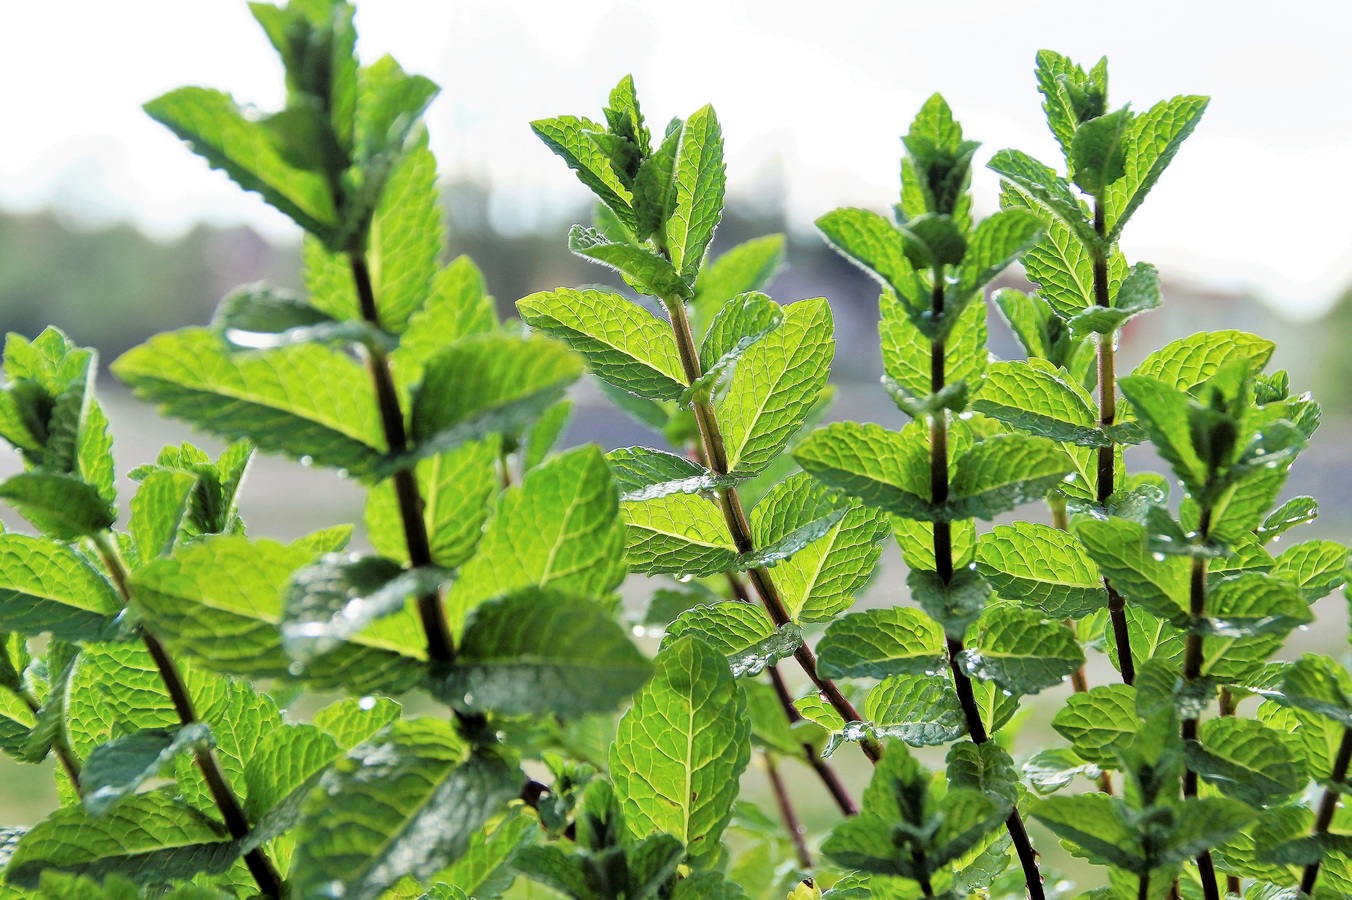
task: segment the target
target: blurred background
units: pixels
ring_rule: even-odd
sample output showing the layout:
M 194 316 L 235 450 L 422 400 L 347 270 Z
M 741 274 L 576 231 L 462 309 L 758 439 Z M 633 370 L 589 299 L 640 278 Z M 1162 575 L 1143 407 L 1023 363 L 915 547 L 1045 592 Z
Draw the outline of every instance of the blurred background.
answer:
M 1035 51 L 1051 47 L 1088 66 L 1105 53 L 1111 59 L 1111 103 L 1143 109 L 1179 92 L 1212 96 L 1205 119 L 1128 229 L 1122 246 L 1130 261 L 1153 261 L 1162 271 L 1166 306 L 1132 323 L 1122 343 L 1127 366 L 1166 341 L 1203 329 L 1239 328 L 1279 342 L 1273 368 L 1289 368 L 1296 390 L 1313 390 L 1324 404 L 1325 424 L 1293 474 L 1287 494 L 1317 494 L 1323 516 L 1298 537 L 1352 538 L 1352 486 L 1342 454 L 1352 435 L 1352 359 L 1343 346 L 1352 333 L 1352 174 L 1352 81 L 1344 58 L 1352 8 L 1294 0 L 1282 4 L 1140 1 L 1111 13 L 1053 0 L 968 0 L 942 4 L 785 0 L 690 0 L 662 5 L 621 0 L 498 2 L 494 0 L 365 0 L 357 14 L 361 53 L 368 62 L 387 52 L 444 87 L 428 118 L 444 184 L 452 255 L 469 252 L 484 270 L 504 316 L 528 292 L 605 279 L 605 272 L 566 253 L 567 226 L 591 219 L 585 191 L 529 132 L 529 120 L 561 113 L 597 116 L 612 84 L 632 72 L 652 128 L 712 101 L 727 138 L 729 206 L 713 252 L 755 235 L 787 232 L 789 261 L 770 291 L 780 301 L 829 296 L 837 320 L 836 417 L 899 422 L 878 381 L 877 288 L 824 247 L 812 229 L 813 218 L 843 203 L 887 211 L 896 196 L 900 135 L 929 93 L 943 92 L 971 138 L 983 141 L 974 180 L 979 215 L 996 210 L 998 183 L 983 163 L 1002 146 L 1018 147 L 1051 164 L 1060 158 L 1044 124 L 1032 72 Z M 289 222 L 209 168 L 139 110 L 141 102 L 184 83 L 225 88 L 266 110 L 281 104 L 281 69 L 242 0 L 131 0 L 121 4 L 71 1 L 4 6 L 0 27 L 0 331 L 33 335 L 49 322 L 101 351 L 105 363 L 156 331 L 205 322 L 224 293 L 245 281 L 299 287 L 299 235 Z M 284 538 L 327 524 L 361 520 L 357 487 L 281 460 L 259 460 L 242 501 L 255 533 Z M 108 382 L 101 387 L 114 426 L 119 472 L 151 459 L 162 444 L 190 436 Z M 583 386 L 567 442 L 660 443 Z M 0 768 L 0 821 L 30 822 L 50 808 L 51 783 Z M 1343 648 L 1345 609 L 1341 593 L 1320 603 L 1321 628 L 1294 636 L 1292 650 Z M 865 603 L 895 603 L 901 562 L 891 549 Z M 1013 357 L 1014 343 L 993 315 L 992 350 Z M 1033 726 L 1020 744 L 1034 745 L 1048 732 Z M 1113 677 L 1100 657 L 1091 682 Z

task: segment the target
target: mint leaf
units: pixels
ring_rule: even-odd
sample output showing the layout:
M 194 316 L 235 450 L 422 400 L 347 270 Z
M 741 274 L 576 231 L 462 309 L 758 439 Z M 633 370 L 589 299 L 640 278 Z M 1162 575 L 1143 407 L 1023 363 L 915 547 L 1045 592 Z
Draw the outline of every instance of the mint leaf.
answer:
M 1097 520 L 1086 518 L 1074 522 L 1074 532 L 1100 570 L 1124 597 L 1148 611 L 1181 627 L 1186 624 L 1190 602 L 1190 560 L 1181 556 L 1160 554 L 1158 558 L 1151 549 L 1149 537 L 1144 526 L 1124 519 Z
M 912 746 L 931 746 L 951 742 L 967 732 L 966 722 L 956 694 L 948 678 L 929 675 L 893 675 L 884 679 L 870 690 L 863 711 L 875 735 L 881 738 L 896 738 Z
M 1130 743 L 1140 729 L 1140 720 L 1136 708 L 1136 692 L 1133 687 L 1122 684 L 1096 686 L 1087 692 L 1073 694 L 1051 720 L 1053 728 L 1072 743 L 1075 751 L 1081 758 L 1105 768 L 1116 769 L 1119 765 L 1116 753 Z
M 734 677 L 759 674 L 766 667 L 792 655 L 803 642 L 802 630 L 792 622 L 777 627 L 759 607 L 739 602 L 721 602 L 708 605 L 696 606 L 680 614 L 667 628 L 667 640 L 673 640 L 685 634 L 693 634 L 726 656 Z
M 947 661 L 942 628 L 920 611 L 903 607 L 893 607 L 845 615 L 831 623 L 817 645 L 820 675 L 827 678 L 867 677 L 880 679 L 897 674 L 924 674 L 944 671 Z
M 904 518 L 929 519 L 934 517 L 930 499 L 928 447 L 919 431 L 894 432 L 872 423 L 839 422 L 814 430 L 793 452 L 794 459 L 808 472 L 833 487 L 859 499 L 866 505 L 881 508 Z
M 701 332 L 705 331 L 721 307 L 738 295 L 749 292 L 765 290 L 783 263 L 786 237 L 780 233 L 753 239 L 737 245 L 708 262 L 701 269 L 694 284 L 695 296 L 693 303 L 694 319 Z
M 1302 755 L 1287 735 L 1258 721 L 1233 717 L 1207 720 L 1200 729 L 1200 742 L 1191 742 L 1185 746 L 1189 768 L 1220 790 L 1223 794 L 1254 806 L 1271 805 L 1291 797 L 1306 786 L 1308 778 Z
M 1028 814 L 1066 842 L 1071 853 L 1100 865 L 1111 865 L 1139 875 L 1149 871 L 1150 864 L 1141 845 L 1140 830 L 1129 816 L 1129 812 L 1123 800 L 1103 794 L 1094 793 L 1068 797 L 1053 797 L 1042 799 L 1030 805 Z
M 782 326 L 746 350 L 734 372 L 726 394 L 715 406 L 724 437 L 730 474 L 748 477 L 764 470 L 780 453 L 803 424 L 824 388 L 835 347 L 831 313 L 825 298 L 797 302 L 784 308 L 785 318 Z
M 1296 586 L 1301 592 L 1306 602 L 1311 603 L 1327 595 L 1347 583 L 1348 549 L 1342 545 L 1331 541 L 1309 541 L 1291 546 L 1277 557 L 1270 574 Z
M 1105 242 L 1094 231 L 1088 211 L 1080 200 L 1076 198 L 1068 183 L 1051 169 L 1021 152 L 1007 149 L 996 152 L 987 166 L 1007 180 L 1008 188 L 1016 192 L 1042 219 L 1059 221 L 1088 248 L 1096 248 Z
M 1209 587 L 1207 598 L 1207 616 L 1192 627 L 1200 633 L 1232 638 L 1246 638 L 1267 635 L 1284 636 L 1294 628 L 1312 621 L 1313 617 L 1308 602 L 1296 587 L 1274 576 L 1256 572 L 1248 572 L 1221 579 Z
M 377 898 L 407 874 L 418 880 L 428 879 L 463 855 L 479 828 L 520 792 L 522 775 L 500 759 L 469 752 L 449 723 L 428 719 L 400 720 L 370 741 L 355 748 L 326 773 L 306 801 L 288 881 L 297 898 L 333 897 L 336 884 L 345 898 Z
M 1068 162 L 1073 182 L 1086 193 L 1098 197 L 1104 196 L 1109 185 L 1124 177 L 1126 170 L 1128 132 L 1134 117 L 1127 107 L 1114 112 L 1099 116 L 1084 122 L 1076 129 L 1068 156 Z
M 49 633 L 60 640 L 107 639 L 112 635 L 122 604 L 109 582 L 81 556 L 66 546 L 22 534 L 0 534 L 0 628 L 22 634 Z
M 482 535 L 482 529 L 499 488 L 497 468 L 498 441 L 492 438 L 482 441 L 472 441 L 449 451 L 419 460 L 415 470 L 433 562 L 444 568 L 455 568 L 472 556 Z M 408 548 L 403 530 L 402 517 L 393 482 L 386 480 L 377 484 L 368 492 L 364 516 L 368 540 L 380 555 L 403 562 L 408 561 Z
M 329 348 L 312 344 L 285 347 L 270 351 L 230 354 L 218 336 L 205 329 L 185 329 L 158 336 L 121 356 L 111 369 L 141 399 L 157 404 L 162 414 L 180 418 L 228 439 L 249 438 L 262 449 L 346 470 L 359 475 L 368 473 L 386 448 L 368 376 L 354 359 Z
M 1071 783 L 1076 775 L 1081 775 L 1089 779 L 1097 779 L 1102 771 L 1097 765 L 1083 761 L 1071 750 L 1059 748 L 1040 750 L 1027 759 L 1022 766 L 1022 773 L 1036 793 L 1043 795 L 1055 792 Z
M 732 369 L 748 348 L 778 328 L 784 322 L 784 311 L 764 293 L 750 292 L 735 297 L 724 305 L 712 319 L 700 347 L 700 361 L 703 374 L 691 388 L 690 393 L 710 394 L 718 382 Z
M 1042 233 L 1043 227 L 1038 216 L 1020 209 L 1005 209 L 987 217 L 978 224 L 971 235 L 969 245 L 960 265 L 955 295 L 958 308 L 1005 270 L 1014 260 L 1035 243 Z M 945 316 L 952 315 L 955 310 L 950 307 L 950 300 L 945 300 Z
M 467 337 L 446 348 L 427 363 L 424 380 L 414 392 L 411 417 L 412 453 L 416 459 L 450 450 L 467 441 L 518 427 L 559 400 L 564 390 L 582 374 L 581 360 L 556 342 L 545 339 L 495 333 Z
M 560 290 L 533 294 L 519 301 L 517 306 L 523 320 L 533 328 L 562 340 L 586 359 L 588 367 L 597 377 L 622 390 L 653 400 L 672 400 L 680 396 L 687 386 L 681 361 L 670 326 L 639 305 L 616 294 L 592 290 L 584 291 Z
M 192 723 L 174 731 L 156 730 L 133 732 L 95 748 L 86 761 L 81 776 L 84 807 L 94 816 L 102 816 L 126 796 L 133 794 L 146 782 L 162 775 L 178 757 L 191 753 L 199 747 L 213 746 L 209 727 L 201 723 Z
M 717 851 L 739 789 L 737 780 L 750 760 L 750 722 L 746 715 L 746 701 L 721 654 L 696 637 L 688 634 L 665 645 L 656 659 L 656 674 L 638 694 L 630 710 L 622 718 L 610 754 L 611 775 L 631 833 L 639 836 L 663 831 L 684 842 L 688 856 L 695 859 Z
M 897 393 L 911 401 L 902 409 L 916 417 L 923 417 L 927 411 L 923 402 L 933 394 L 930 338 L 922 331 L 904 306 L 891 292 L 885 291 L 880 298 L 881 321 L 879 327 L 884 369 L 891 382 L 888 386 L 897 400 Z M 965 381 L 969 390 L 975 391 L 982 382 L 988 355 L 985 349 L 987 340 L 986 313 L 984 305 L 972 304 L 963 309 L 951 327 L 944 344 L 946 386 L 955 386 Z
M 1132 120 L 1125 141 L 1124 177 L 1110 185 L 1105 196 L 1105 220 L 1109 241 L 1116 241 L 1125 225 L 1196 127 L 1210 99 L 1198 96 L 1180 96 L 1157 104 Z
M 1293 527 L 1311 522 L 1318 516 L 1318 503 L 1312 497 L 1302 496 L 1291 499 L 1267 515 L 1255 532 L 1265 543 L 1271 541 L 1280 536 Z
M 1049 50 L 1039 50 L 1036 57 L 1036 74 L 1038 89 L 1045 99 L 1042 105 L 1049 126 L 1067 158 L 1071 155 L 1074 134 L 1084 120 L 1100 114 L 1106 101 L 1106 59 L 1102 60 L 1089 75 L 1065 56 Z
M 975 640 L 958 661 L 969 677 L 993 681 L 1009 693 L 1031 694 L 1056 685 L 1084 664 L 1084 655 L 1072 632 L 1060 623 L 1045 620 L 1039 612 L 1007 604 L 989 607 L 977 622 Z
M 36 471 L 13 475 L 0 484 L 0 498 L 10 504 L 43 533 L 62 541 L 73 541 L 98 534 L 111 527 L 116 518 L 116 512 L 94 486 L 73 477 Z
M 169 551 L 178 535 L 181 524 L 188 511 L 188 503 L 197 484 L 197 478 L 190 473 L 166 469 L 160 469 L 147 474 L 130 503 L 131 512 L 128 527 L 136 548 L 138 558 L 142 561 L 152 560 Z
M 320 173 L 297 168 L 287 161 L 266 124 L 246 117 L 230 95 L 218 91 L 186 86 L 146 103 L 144 109 L 153 118 L 165 125 L 213 167 L 225 171 L 241 188 L 259 193 L 263 199 L 296 222 L 303 229 L 330 243 L 340 237 L 339 223 L 328 184 Z
M 530 586 L 549 587 L 564 593 L 588 597 L 605 596 L 622 582 L 626 569 L 624 554 L 625 529 L 620 517 L 617 493 L 601 451 L 593 445 L 571 450 L 549 459 L 526 474 L 519 485 L 503 493 L 481 539 L 477 554 L 463 565 L 447 597 L 448 614 L 455 632 L 469 610 L 479 603 Z
M 627 283 L 640 293 L 657 296 L 668 302 L 682 302 L 689 296 L 689 287 L 670 261 L 642 246 L 623 242 L 611 242 L 594 229 L 574 225 L 569 233 L 568 246 L 573 253 L 603 264 L 619 272 Z
M 1098 426 L 1096 410 L 1088 393 L 1067 371 L 1040 359 L 1030 359 L 1025 362 L 992 363 L 987 369 L 980 393 L 972 402 L 972 408 L 1015 428 L 1055 440 L 1093 447 L 1107 446 L 1112 441 Z
M 616 216 L 631 231 L 635 230 L 637 222 L 632 206 L 633 194 L 616 171 L 608 155 L 594 137 L 602 131 L 602 127 L 585 119 L 569 116 L 533 121 L 530 127 L 549 148 L 577 172 L 578 177 Z
M 850 506 L 823 536 L 812 540 L 788 558 L 777 562 L 775 570 L 775 581 L 791 617 L 796 621 L 806 623 L 830 621 L 853 603 L 855 594 L 865 586 L 874 574 L 888 530 L 888 517 L 881 511 L 860 506 Z
M 718 476 L 689 458 L 664 451 L 638 446 L 611 450 L 606 456 L 622 500 L 638 502 L 658 499 L 673 494 L 689 494 L 709 492 L 729 486 L 733 481 L 725 476 Z
M 392 367 L 403 385 L 412 385 L 421 381 L 423 366 L 443 348 L 461 338 L 494 330 L 497 320 L 493 299 L 488 294 L 483 274 L 469 257 L 461 256 L 432 276 L 427 297 L 421 308 L 410 316 L 396 348 L 390 356 Z
M 453 669 L 435 689 L 450 702 L 505 715 L 552 715 L 570 717 L 611 710 L 646 682 L 652 667 L 606 610 L 595 601 L 546 589 L 529 588 L 473 608 L 466 622 Z
M 672 264 L 687 284 L 693 284 L 722 213 L 726 181 L 721 127 L 711 106 L 705 106 L 690 115 L 684 124 L 676 151 L 666 223 L 667 246 Z
M 909 306 L 918 307 L 927 295 L 925 286 L 906 255 L 901 234 L 887 219 L 871 211 L 842 207 L 816 220 L 816 225 L 833 248 L 857 264 L 891 290 Z
M 935 572 L 914 569 L 907 575 L 907 585 L 913 597 L 927 614 L 941 625 L 947 634 L 961 638 L 969 625 L 977 619 L 991 594 L 991 587 L 971 568 L 957 569 L 946 583 Z
M 721 511 L 714 502 L 700 495 L 675 493 L 648 500 L 623 502 L 620 507 L 627 529 L 627 555 L 633 570 L 649 574 L 671 574 L 704 577 L 736 569 L 739 559 L 739 552 L 730 535 Z
M 1028 501 L 1041 499 L 1070 472 L 1070 459 L 1054 442 L 1045 438 L 1008 433 L 987 438 L 959 457 L 955 466 L 951 485 L 952 495 L 942 514 L 948 519 L 977 518 L 988 519 Z
M 1275 348 L 1275 343 L 1251 334 L 1234 330 L 1223 330 L 1211 332 L 1200 332 L 1172 342 L 1147 356 L 1132 372 L 1132 376 L 1147 376 L 1158 380 L 1178 390 L 1189 392 L 1235 361 L 1243 360 L 1248 371 L 1259 371 L 1267 364 Z
M 1022 261 L 1028 279 L 1039 286 L 1038 295 L 1048 303 L 1062 319 L 1070 320 L 1079 315 L 1102 310 L 1097 304 L 1093 273 L 1093 254 L 1078 233 L 1059 220 L 1050 219 L 1045 222 L 1045 235 L 1024 254 Z M 1116 297 L 1127 272 L 1127 264 L 1121 252 L 1116 250 L 1107 255 L 1109 297 Z M 1014 191 L 1007 191 L 1002 197 L 1002 205 L 1035 208 L 1025 196 Z
M 1035 606 L 1052 619 L 1081 618 L 1105 607 L 1107 596 L 1099 569 L 1080 543 L 1072 535 L 1049 526 L 1027 522 L 1018 522 L 1011 525 L 999 525 L 978 539 L 975 554 L 978 570 L 1001 597 Z
M 1139 263 L 1133 266 L 1112 296 L 1112 306 L 1108 308 L 1093 306 L 1070 318 L 1070 326 L 1078 332 L 1090 331 L 1103 335 L 1110 334 L 1135 316 L 1159 307 L 1161 302 L 1158 272 L 1154 267 L 1146 263 Z

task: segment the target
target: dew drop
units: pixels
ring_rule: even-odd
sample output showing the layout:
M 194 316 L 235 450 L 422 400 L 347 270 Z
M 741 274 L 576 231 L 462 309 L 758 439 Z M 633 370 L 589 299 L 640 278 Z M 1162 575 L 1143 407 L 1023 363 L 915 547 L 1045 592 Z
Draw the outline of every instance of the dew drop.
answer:
M 1155 561 L 1160 562 L 1164 562 L 1166 557 L 1164 553 L 1156 551 L 1152 553 L 1152 557 Z
M 374 708 L 376 704 L 375 698 L 370 696 L 365 696 L 359 699 L 358 704 L 359 708 L 363 710 L 370 710 Z
M 313 457 L 309 455 L 302 455 L 299 461 L 302 466 L 309 467 L 313 465 Z
M 645 628 L 641 625 L 634 625 L 631 630 L 633 635 L 636 637 L 643 637 L 645 633 Z
M 337 476 L 342 479 L 346 479 L 350 477 L 349 469 L 343 468 L 339 468 L 336 472 Z
M 304 673 L 304 666 L 301 662 L 297 661 L 291 663 L 288 667 L 288 671 L 291 675 L 298 676 L 302 676 Z
M 687 584 L 693 581 L 694 577 L 692 574 L 684 573 L 677 575 L 675 580 L 683 584 Z

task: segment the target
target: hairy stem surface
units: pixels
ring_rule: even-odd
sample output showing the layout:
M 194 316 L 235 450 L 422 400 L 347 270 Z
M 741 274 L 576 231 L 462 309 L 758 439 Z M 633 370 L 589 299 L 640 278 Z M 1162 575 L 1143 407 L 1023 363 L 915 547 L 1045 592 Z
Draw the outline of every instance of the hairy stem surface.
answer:
M 382 350 L 368 346 L 366 350 L 368 369 L 371 375 L 389 453 L 397 459 L 408 451 L 408 442 L 404 416 L 387 356 Z M 392 475 L 411 566 L 416 569 L 433 563 L 414 463 L 408 463 Z M 417 597 L 417 608 L 426 638 L 429 660 L 434 664 L 448 664 L 455 660 L 455 649 L 438 589 Z M 379 316 L 368 266 L 362 254 L 355 252 L 348 254 L 363 320 L 379 328 Z
M 249 835 L 250 823 L 211 747 L 199 746 L 193 753 L 214 801 L 231 836 L 238 841 Z M 182 725 L 186 726 L 199 721 L 189 693 L 176 664 L 163 644 L 143 624 L 142 631 L 143 642 L 150 654 Z M 245 862 L 260 890 L 268 897 L 281 898 L 284 883 L 277 869 L 260 846 L 246 854 Z M 130 605 L 131 599 L 127 570 L 115 547 L 106 534 L 100 534 L 93 539 L 98 552 L 124 603 Z
M 1190 616 L 1194 625 L 1206 616 L 1206 578 L 1207 562 L 1204 556 L 1194 556 L 1192 562 L 1190 592 Z M 1187 636 L 1183 672 L 1184 680 L 1189 683 L 1200 677 L 1203 658 L 1203 636 L 1192 629 Z M 1205 900 L 1219 900 L 1220 892 L 1211 855 L 1209 850 L 1202 852 L 1196 859 Z M 1184 798 L 1195 798 L 1198 793 L 1198 774 L 1190 765 L 1184 772 L 1183 791 Z M 1184 720 L 1181 725 L 1181 736 L 1184 742 L 1196 741 L 1198 733 L 1198 719 L 1193 716 Z M 1199 532 L 1203 543 L 1209 536 L 1211 512 L 1209 507 L 1203 507 L 1200 514 Z

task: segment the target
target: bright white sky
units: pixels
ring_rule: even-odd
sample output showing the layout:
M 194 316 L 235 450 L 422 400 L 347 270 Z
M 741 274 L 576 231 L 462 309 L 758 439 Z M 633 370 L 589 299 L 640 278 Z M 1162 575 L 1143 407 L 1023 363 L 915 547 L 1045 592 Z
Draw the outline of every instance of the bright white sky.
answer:
M 529 132 L 527 121 L 559 112 L 597 116 L 611 84 L 632 71 L 652 127 L 713 101 L 725 129 L 731 191 L 746 196 L 782 189 L 794 219 L 802 224 L 841 203 L 885 209 L 895 197 L 900 134 L 931 92 L 943 91 L 971 137 L 985 142 L 979 163 L 1001 146 L 1019 147 L 1052 164 L 1057 150 L 1042 121 L 1031 65 L 1037 48 L 1051 47 L 1089 65 L 1105 52 L 1111 60 L 1111 102 L 1143 108 L 1174 93 L 1210 94 L 1213 102 L 1200 127 L 1127 231 L 1128 258 L 1156 261 L 1167 276 L 1222 289 L 1250 290 L 1298 317 L 1316 316 L 1352 281 L 1352 74 L 1347 61 L 1352 6 L 1325 0 L 1271 2 L 1023 0 L 672 0 L 662 3 L 627 0 L 363 0 L 357 16 L 364 60 L 386 53 L 444 86 L 428 120 L 443 174 L 488 179 L 500 193 L 499 219 L 509 225 L 582 200 L 584 190 Z M 296 234 L 286 221 L 206 167 L 138 109 L 141 102 L 183 83 L 222 87 L 268 110 L 281 102 L 280 68 L 242 0 L 55 0 L 0 5 L 0 205 L 28 210 L 55 202 L 105 218 L 130 218 L 156 235 L 174 235 L 198 221 L 249 222 L 276 238 Z M 980 206 L 995 208 L 996 178 L 984 169 L 975 177 Z

